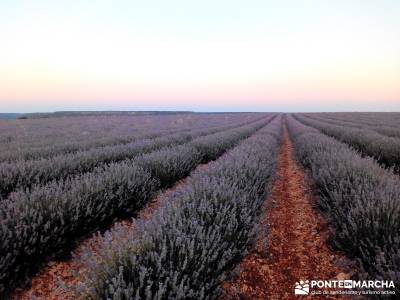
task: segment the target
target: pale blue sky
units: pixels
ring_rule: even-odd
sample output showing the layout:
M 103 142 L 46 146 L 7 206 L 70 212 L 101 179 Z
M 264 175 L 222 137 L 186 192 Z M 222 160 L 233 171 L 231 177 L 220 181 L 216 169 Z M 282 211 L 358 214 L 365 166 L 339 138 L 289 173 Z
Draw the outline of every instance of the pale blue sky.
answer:
M 75 109 L 164 109 L 233 110 L 279 110 L 284 111 L 303 110 L 400 110 L 400 5 L 400 1 L 340 1 L 225 1 L 149 1 L 0 1 L 0 35 L 4 44 L 0 49 L 0 112 Z

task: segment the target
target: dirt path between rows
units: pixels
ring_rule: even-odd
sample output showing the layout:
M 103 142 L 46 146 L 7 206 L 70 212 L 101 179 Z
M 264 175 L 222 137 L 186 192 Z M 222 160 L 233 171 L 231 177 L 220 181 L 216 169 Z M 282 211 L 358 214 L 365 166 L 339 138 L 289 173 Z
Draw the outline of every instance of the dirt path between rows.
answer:
M 86 270 L 82 262 L 83 253 L 88 249 L 95 255 L 104 235 L 98 232 L 81 241 L 73 252 L 70 259 L 63 261 L 53 261 L 49 263 L 32 279 L 30 288 L 16 289 L 11 300 L 76 300 L 77 298 L 73 290 L 65 288 L 65 285 L 70 286 L 77 286 L 85 278 Z M 140 212 L 136 219 L 143 221 L 149 220 L 156 210 L 160 208 L 169 197 L 168 196 L 173 193 L 183 185 L 185 185 L 189 177 L 186 177 L 167 190 L 163 191 L 144 208 Z M 114 223 L 108 231 L 112 231 L 122 227 L 127 233 L 131 233 L 136 230 L 134 224 L 131 220 L 122 220 Z M 208 169 L 207 164 L 203 164 L 196 167 L 195 171 Z
M 61 261 L 51 261 L 37 274 L 32 279 L 30 287 L 22 289 L 20 288 L 16 289 L 11 299 L 16 300 L 73 300 L 77 299 L 73 290 L 64 288 L 65 285 L 72 286 L 78 286 L 82 281 L 85 276 L 86 270 L 81 261 L 81 257 L 83 256 L 86 249 L 91 249 L 95 254 L 103 234 L 96 233 L 82 241 L 79 245 L 72 253 L 72 257 L 69 259 Z M 114 223 L 110 231 L 111 231 L 119 227 L 122 227 L 128 230 L 134 230 L 133 222 L 126 220 Z M 152 203 L 145 209 L 141 215 L 144 219 L 159 204 L 157 201 Z
M 240 265 L 240 274 L 234 281 L 224 284 L 225 293 L 222 299 L 298 299 L 294 294 L 295 283 L 301 280 L 312 279 L 347 279 L 349 275 L 344 266 L 340 267 L 344 260 L 343 256 L 333 252 L 327 247 L 328 228 L 324 220 L 313 207 L 313 199 L 304 174 L 295 161 L 293 154 L 293 148 L 286 129 L 279 157 L 278 170 L 278 177 L 273 187 L 271 197 L 264 203 L 265 217 L 260 224 L 261 228 L 260 234 L 255 247 Z M 81 253 L 88 247 L 96 250 L 99 235 L 94 235 L 81 243 L 74 252 L 73 258 L 67 261 L 58 261 L 49 263 L 38 275 L 33 278 L 31 288 L 22 290 L 17 290 L 12 299 L 19 300 L 29 300 L 34 296 L 38 300 L 71 300 L 76 299 L 73 293 L 67 291 L 60 287 L 59 281 L 61 280 L 70 285 L 75 285 L 79 283 L 85 271 L 80 262 Z M 175 186 L 158 197 L 140 213 L 139 218 L 146 220 L 161 206 L 166 194 L 174 191 L 178 187 Z M 113 227 L 122 226 L 135 231 L 131 221 L 117 222 Z M 303 297 L 300 299 L 318 299 L 318 296 Z M 198 167 L 206 169 L 206 164 Z M 178 185 L 185 184 L 184 179 Z
M 223 285 L 225 293 L 221 299 L 298 299 L 315 299 L 322 298 L 322 296 L 295 296 L 294 291 L 296 282 L 308 280 L 347 279 L 350 275 L 343 271 L 343 256 L 333 252 L 327 247 L 328 228 L 324 220 L 313 207 L 313 198 L 304 173 L 298 166 L 294 158 L 293 147 L 286 129 L 285 129 L 283 142 L 279 156 L 277 179 L 273 187 L 272 193 L 264 207 L 265 215 L 260 224 L 261 230 L 255 247 L 239 266 L 239 274 L 233 281 Z

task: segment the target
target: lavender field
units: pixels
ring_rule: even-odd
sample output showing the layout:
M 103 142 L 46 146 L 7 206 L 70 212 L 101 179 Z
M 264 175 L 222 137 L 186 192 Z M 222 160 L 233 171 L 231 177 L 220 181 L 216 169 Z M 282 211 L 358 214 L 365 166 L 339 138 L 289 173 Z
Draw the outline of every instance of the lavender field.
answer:
M 400 291 L 400 113 L 231 113 L 209 114 L 183 113 L 167 115 L 96 115 L 7 120 L 0 121 L 0 299 L 279 299 L 292 299 L 294 282 L 303 278 L 374 280 L 393 281 L 388 297 L 396 298 Z M 313 254 L 318 256 L 324 268 L 312 267 Z M 297 265 L 300 260 L 305 267 L 300 270 Z

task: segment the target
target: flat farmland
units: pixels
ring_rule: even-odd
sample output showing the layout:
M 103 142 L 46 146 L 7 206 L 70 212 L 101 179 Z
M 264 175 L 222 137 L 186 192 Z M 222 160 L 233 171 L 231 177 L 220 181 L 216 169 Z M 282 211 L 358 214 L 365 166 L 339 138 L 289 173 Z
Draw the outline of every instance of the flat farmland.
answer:
M 221 113 L 215 114 L 181 113 L 168 115 L 96 115 L 7 120 L 0 121 L 0 299 L 295 299 L 294 286 L 302 280 L 380 280 L 394 283 L 386 288 L 386 297 L 396 298 L 400 291 L 400 113 Z M 359 295 L 364 298 L 380 296 Z

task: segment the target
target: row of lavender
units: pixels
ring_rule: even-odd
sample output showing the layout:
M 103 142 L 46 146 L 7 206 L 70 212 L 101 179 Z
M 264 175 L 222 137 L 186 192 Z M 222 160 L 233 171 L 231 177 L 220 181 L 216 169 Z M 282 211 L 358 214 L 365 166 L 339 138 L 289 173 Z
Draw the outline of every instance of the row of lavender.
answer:
M 12 162 L 6 162 L 0 163 L 0 199 L 6 197 L 13 191 L 20 189 L 29 189 L 33 186 L 38 185 L 42 185 L 53 180 L 65 179 L 72 175 L 88 172 L 101 165 L 131 159 L 141 154 L 153 151 L 169 146 L 176 145 L 188 142 L 194 138 L 208 134 L 210 134 L 240 126 L 253 122 L 253 121 L 240 124 L 236 121 L 235 123 L 222 126 L 203 128 L 196 128 L 188 131 L 183 129 L 178 133 L 161 136 L 157 138 L 147 139 L 139 139 L 127 144 L 121 144 L 92 149 L 68 154 L 59 155 L 46 159 Z M 159 134 L 164 133 L 161 130 Z
M 59 252 L 64 252 L 80 237 L 111 222 L 116 218 L 130 215 L 141 209 L 161 188 L 166 187 L 186 176 L 199 164 L 217 158 L 225 151 L 233 147 L 241 140 L 247 137 L 272 120 L 274 116 L 270 114 L 268 118 L 247 125 L 221 132 L 199 137 L 188 143 L 181 145 L 169 147 L 118 163 L 113 163 L 96 168 L 93 172 L 77 175 L 61 181 L 55 181 L 43 186 L 37 186 L 28 192 L 21 191 L 11 194 L 9 198 L 0 203 L 0 280 L 0 295 L 4 294 L 26 277 L 47 259 L 56 256 Z
M 360 276 L 365 276 L 371 279 L 393 280 L 400 283 L 400 179 L 389 171 L 382 168 L 372 159 L 367 157 L 363 158 L 358 153 L 342 143 L 321 133 L 316 129 L 306 126 L 295 120 L 292 116 L 288 116 L 288 128 L 294 143 L 298 159 L 309 171 L 318 188 L 319 195 L 318 200 L 319 205 L 334 229 L 333 241 L 335 246 L 344 252 L 350 257 L 359 262 L 361 270 Z
M 380 127 L 378 126 L 387 127 L 393 127 L 400 128 L 400 113 L 398 112 L 376 113 L 378 112 L 343 112 L 341 113 L 319 113 L 319 115 L 323 115 L 324 117 L 328 117 L 333 119 L 345 121 L 351 121 L 359 123 L 367 126 Z
M 123 142 L 145 131 L 149 131 L 153 132 L 158 127 L 155 125 L 164 125 L 164 128 L 172 129 L 176 126 L 173 118 L 165 118 L 155 119 L 140 117 L 109 117 L 99 116 L 97 117 L 56 118 L 29 120 L 22 120 L 0 121 L 0 127 L 1 131 L 0 138 L 1 144 L 0 148 L 2 153 L 0 157 L 5 160 L 26 159 L 34 159 L 38 157 L 44 157 L 51 156 L 53 151 L 56 153 L 65 153 L 79 149 L 85 149 L 89 147 L 107 145 L 108 143 Z
M 395 126 L 389 125 L 385 125 L 381 124 L 379 125 L 368 122 L 364 122 L 358 119 L 356 113 L 352 119 L 353 114 L 348 116 L 349 119 L 346 118 L 337 113 L 314 113 L 310 114 L 305 114 L 307 117 L 325 122 L 331 124 L 344 126 L 361 129 L 366 129 L 371 130 L 386 136 L 391 137 L 400 138 L 400 125 Z
M 95 147 L 102 147 L 122 143 L 128 143 L 139 138 L 149 138 L 159 136 L 165 133 L 171 133 L 188 129 L 212 127 L 233 124 L 238 121 L 242 122 L 254 120 L 261 117 L 254 114 L 235 114 L 213 115 L 184 114 L 173 116 L 134 116 L 130 117 L 124 116 L 117 117 L 113 116 L 81 117 L 48 119 L 28 120 L 0 121 L 0 161 L 7 161 L 46 158 L 56 155 L 85 150 Z
M 43 145 L 23 148 L 24 147 L 16 146 L 11 150 L 1 152 L 0 157 L 0 162 L 8 162 L 23 161 L 43 159 L 51 158 L 55 156 L 74 153 L 81 151 L 85 151 L 97 148 L 116 145 L 127 144 L 139 139 L 148 139 L 158 137 L 166 134 L 170 134 L 184 131 L 188 129 L 170 127 L 166 127 L 163 129 L 141 129 L 140 131 L 131 129 L 129 134 L 118 136 L 90 136 L 85 140 L 76 142 L 74 141 L 70 141 L 58 144 Z
M 100 248 L 94 253 L 88 248 L 83 260 L 88 270 L 85 283 L 77 289 L 81 296 L 96 299 L 214 299 L 221 295 L 221 284 L 232 275 L 232 271 L 243 258 L 255 240 L 262 204 L 268 194 L 274 175 L 282 133 L 282 120 L 279 116 L 274 121 L 206 168 L 195 172 L 189 179 L 186 184 L 171 194 L 167 195 L 163 205 L 150 220 L 143 222 L 138 221 L 134 227 L 138 229 L 135 233 L 123 226 L 106 233 L 102 239 Z
M 364 154 L 375 158 L 382 165 L 390 168 L 394 168 L 394 172 L 400 172 L 400 139 L 386 136 L 369 129 L 368 128 L 364 129 L 353 128 L 346 126 L 330 124 L 325 122 L 313 119 L 300 114 L 296 114 L 295 118 L 305 125 L 308 125 L 318 129 L 325 134 L 346 143 L 357 150 Z

